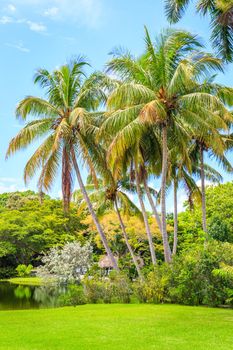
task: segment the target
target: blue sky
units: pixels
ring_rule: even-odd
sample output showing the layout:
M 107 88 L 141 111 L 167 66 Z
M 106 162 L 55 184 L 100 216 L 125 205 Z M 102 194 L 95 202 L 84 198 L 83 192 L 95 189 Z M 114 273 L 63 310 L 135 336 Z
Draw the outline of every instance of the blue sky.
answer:
M 26 188 L 22 178 L 23 172 L 23 167 L 33 150 L 33 147 L 14 156 L 5 162 L 5 154 L 9 140 L 17 133 L 22 125 L 19 121 L 15 119 L 14 112 L 17 103 L 27 95 L 42 95 L 41 91 L 33 85 L 33 76 L 36 69 L 42 67 L 50 70 L 62 64 L 71 57 L 80 54 L 87 56 L 92 65 L 93 69 L 102 69 L 105 63 L 109 58 L 109 53 L 113 47 L 118 46 L 126 47 L 136 55 L 141 53 L 144 47 L 143 36 L 143 25 L 147 26 L 152 34 L 156 35 L 161 29 L 168 26 L 164 13 L 163 0 L 63 0 L 14 0 L 10 1 L 0 0 L 0 61 L 0 107 L 1 129 L 0 154 L 0 192 Z M 194 13 L 194 8 L 190 7 L 184 18 L 177 26 L 188 30 L 202 37 L 209 51 L 209 33 L 208 20 Z M 233 65 L 226 67 L 226 74 L 218 77 L 218 81 L 225 84 L 231 85 L 233 73 Z M 60 189 L 60 182 L 57 180 L 51 195 L 58 197 Z M 29 184 L 28 188 L 36 189 L 36 179 Z M 231 176 L 224 174 L 224 180 L 232 180 Z M 180 203 L 183 195 L 181 192 Z

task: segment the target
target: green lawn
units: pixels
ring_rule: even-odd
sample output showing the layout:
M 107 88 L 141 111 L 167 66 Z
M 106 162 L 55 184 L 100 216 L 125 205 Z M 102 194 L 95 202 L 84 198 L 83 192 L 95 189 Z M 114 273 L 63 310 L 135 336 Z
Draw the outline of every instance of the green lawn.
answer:
M 14 284 L 27 285 L 33 285 L 37 286 L 42 284 L 43 282 L 41 278 L 37 277 L 16 277 L 6 280 L 9 282 Z
M 233 310 L 229 310 L 194 307 L 188 307 L 172 305 L 87 305 L 74 308 L 70 307 L 57 309 L 20 311 L 0 311 L 0 350 L 7 350 L 92 350 L 145 350 L 149 349 L 164 350 L 233 350 Z
M 3 280 L 0 280 L 0 282 L 2 281 L 6 281 L 11 283 L 14 284 L 25 285 L 38 286 L 45 284 L 53 283 L 56 280 L 53 278 L 48 278 L 45 280 L 41 279 L 43 278 L 35 277 L 16 277 L 12 278 Z

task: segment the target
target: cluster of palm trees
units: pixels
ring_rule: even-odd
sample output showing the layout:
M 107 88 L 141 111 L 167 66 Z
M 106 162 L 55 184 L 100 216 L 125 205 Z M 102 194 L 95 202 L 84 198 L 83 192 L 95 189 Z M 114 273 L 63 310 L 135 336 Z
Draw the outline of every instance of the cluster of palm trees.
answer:
M 204 162 L 204 156 L 214 157 L 229 171 L 233 170 L 226 157 L 226 153 L 232 145 L 230 134 L 233 118 L 228 108 L 233 104 L 233 89 L 213 82 L 217 71 L 223 71 L 222 61 L 211 54 L 204 52 L 200 40 L 188 32 L 176 30 L 165 30 L 153 41 L 145 27 L 145 52 L 138 57 L 134 57 L 130 52 L 119 49 L 114 50 L 112 59 L 107 63 L 105 72 L 95 72 L 87 77 L 85 69 L 88 65 L 85 59 L 79 57 L 51 73 L 44 69 L 40 69 L 35 76 L 35 82 L 45 90 L 45 98 L 29 96 L 22 100 L 17 107 L 16 116 L 28 122 L 25 127 L 11 140 L 7 153 L 7 157 L 24 148 L 41 138 L 42 142 L 25 166 L 24 173 L 26 183 L 40 170 L 38 185 L 40 192 L 49 190 L 61 167 L 64 211 L 68 212 L 72 195 L 75 174 L 80 188 L 74 198 L 81 205 L 85 203 L 101 238 L 104 247 L 115 269 L 119 269 L 99 220 L 99 214 L 110 209 L 116 211 L 124 239 L 140 277 L 139 261 L 129 243 L 122 214 L 126 212 L 140 215 L 145 224 L 152 264 L 157 264 L 156 253 L 148 220 L 145 203 L 147 199 L 162 235 L 165 262 L 170 263 L 177 250 L 177 230 L 178 226 L 177 205 L 177 188 L 182 184 L 187 191 L 190 206 L 199 197 L 202 202 L 202 215 L 203 231 L 207 232 L 205 194 L 205 178 L 218 181 L 222 178 L 219 173 Z M 174 231 L 173 248 L 170 247 L 167 226 L 166 192 L 171 185 L 174 191 Z M 161 179 L 160 191 L 156 191 L 148 185 L 153 177 Z M 88 185 L 84 185 L 81 169 L 85 165 L 90 175 Z M 129 199 L 128 192 L 137 195 L 140 209 Z M 195 184 L 198 176 L 201 180 L 201 189 Z M 161 213 L 158 212 L 158 204 L 161 204 Z
M 211 37 L 211 41 L 216 52 L 221 57 L 226 61 L 232 62 L 233 58 L 233 39 L 232 41 L 233 33 L 233 0 L 196 0 L 196 8 L 197 12 L 204 16 L 208 15 L 210 17 Z M 172 23 L 177 23 L 181 18 L 190 2 L 190 0 L 165 0 L 165 10 L 168 20 Z

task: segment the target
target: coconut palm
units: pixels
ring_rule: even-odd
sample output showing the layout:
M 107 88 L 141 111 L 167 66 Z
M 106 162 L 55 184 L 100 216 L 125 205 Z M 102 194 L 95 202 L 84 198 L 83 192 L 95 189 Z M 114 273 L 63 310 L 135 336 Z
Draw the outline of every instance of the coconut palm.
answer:
M 199 175 L 201 182 L 202 208 L 202 225 L 203 231 L 207 233 L 206 207 L 206 200 L 205 179 L 209 179 L 214 182 L 214 176 L 218 177 L 217 172 L 210 168 L 205 165 L 204 158 L 205 152 L 211 159 L 215 158 L 225 171 L 232 172 L 233 168 L 228 160 L 225 155 L 225 151 L 227 150 L 227 145 L 225 141 L 227 140 L 226 135 L 224 137 L 219 133 L 212 129 L 213 133 L 209 129 L 209 134 L 203 133 L 201 129 L 196 129 L 193 136 L 194 142 L 190 156 L 191 156 L 193 164 L 197 164 L 192 168 L 195 174 Z M 213 177 L 210 176 L 212 172 Z
M 122 181 L 115 182 L 111 176 L 111 184 L 109 183 L 105 184 L 103 180 L 100 179 L 98 189 L 91 183 L 90 179 L 86 187 L 89 197 L 92 202 L 96 212 L 98 216 L 103 216 L 106 212 L 114 210 L 116 212 L 122 232 L 127 248 L 130 254 L 137 271 L 138 275 L 141 279 L 143 278 L 137 258 L 132 248 L 126 231 L 126 227 L 123 220 L 121 212 L 126 215 L 136 215 L 140 217 L 141 213 L 137 207 L 130 199 L 126 192 L 129 187 L 127 179 L 123 179 Z M 83 207 L 80 197 L 79 191 L 75 191 L 73 195 L 75 201 L 78 201 L 81 211 Z
M 193 202 L 201 202 L 202 197 L 202 193 L 199 188 L 196 182 L 196 178 L 200 178 L 202 173 L 201 168 L 199 163 L 194 162 L 194 159 L 190 159 L 192 156 L 193 149 L 192 144 L 188 151 L 189 158 L 187 159 L 182 158 L 180 154 L 177 151 L 177 147 L 174 147 L 170 152 L 169 157 L 169 161 L 167 181 L 167 186 L 173 186 L 173 193 L 174 215 L 174 234 L 172 254 L 175 255 L 177 251 L 178 235 L 178 211 L 177 192 L 179 187 L 183 189 L 186 192 L 190 208 L 193 208 Z M 205 177 L 213 183 L 218 183 L 222 181 L 222 177 L 220 173 L 210 166 L 206 164 L 202 164 L 205 172 Z M 191 162 L 191 171 L 189 166 Z
M 137 163 L 136 162 L 134 172 L 136 185 L 137 193 L 141 209 L 143 217 L 146 230 L 149 244 L 150 252 L 152 260 L 152 264 L 155 265 L 156 265 L 157 261 L 154 246 L 152 236 L 146 211 L 145 205 L 143 200 L 143 196 L 141 186 L 139 174 L 139 171 Z
M 144 164 L 141 151 L 139 146 L 140 142 L 136 139 L 133 145 L 126 150 L 125 150 L 123 154 L 115 159 L 111 159 L 110 163 L 113 168 L 113 172 L 114 176 L 118 179 L 122 177 L 122 173 L 125 177 L 127 173 L 129 173 L 130 179 L 130 188 L 128 185 L 128 190 L 130 190 L 137 194 L 146 232 L 148 240 L 152 264 L 155 265 L 157 261 L 153 241 L 153 239 L 145 206 L 144 201 L 144 196 L 149 193 L 150 196 L 155 195 L 156 191 L 151 188 L 147 185 L 147 191 L 142 185 L 143 180 L 145 175 L 142 171 Z
M 12 139 L 9 145 L 7 153 L 7 157 L 24 148 L 39 139 L 43 139 L 41 144 L 26 164 L 24 171 L 24 178 L 26 182 L 33 177 L 38 170 L 41 170 L 38 184 L 40 189 L 50 190 L 61 164 L 62 169 L 62 187 L 65 211 L 68 210 L 71 194 L 72 178 L 73 170 L 76 174 L 80 189 L 87 204 L 90 213 L 100 235 L 104 247 L 112 262 L 115 269 L 118 270 L 118 266 L 109 246 L 105 235 L 95 213 L 87 192 L 83 183 L 78 161 L 82 159 L 84 163 L 88 168 L 94 179 L 96 179 L 94 158 L 98 149 L 96 144 L 92 135 L 92 129 L 94 128 L 95 120 L 99 118 L 100 113 L 94 111 L 104 101 L 105 95 L 103 91 L 100 87 L 102 83 L 102 75 L 96 73 L 87 78 L 84 69 L 88 64 L 81 56 L 51 73 L 44 69 L 40 69 L 35 76 L 35 83 L 39 84 L 45 91 L 46 99 L 37 97 L 29 96 L 22 100 L 17 107 L 16 112 L 16 116 L 26 121 L 30 115 L 36 118 L 28 122 L 24 128 Z
M 233 39 L 232 41 L 233 33 L 233 0 L 198 0 L 196 6 L 197 12 L 203 15 L 210 15 L 210 24 L 212 32 L 211 36 L 211 40 L 214 48 L 220 56 L 224 59 L 228 61 L 232 61 L 233 57 Z M 173 23 L 177 23 L 182 17 L 187 7 L 190 2 L 189 0 L 165 0 L 165 10 L 168 20 Z
M 163 32 L 153 43 L 146 28 L 145 40 L 146 44 L 146 53 L 139 58 L 135 58 L 128 52 L 123 53 L 115 51 L 115 55 L 108 65 L 108 70 L 119 76 L 123 82 L 113 91 L 107 101 L 108 111 L 107 117 L 102 127 L 105 131 L 116 135 L 113 139 L 109 149 L 112 158 L 121 157 L 125 150 L 135 143 L 135 139 L 139 139 L 148 129 L 158 135 L 161 141 L 162 155 L 161 192 L 161 219 L 165 261 L 170 263 L 171 255 L 167 234 L 166 213 L 166 190 L 168 158 L 168 145 L 179 141 L 179 153 L 185 154 L 190 133 L 189 129 L 196 126 L 208 132 L 208 125 L 213 122 L 216 127 L 218 123 L 227 130 L 227 126 L 223 120 L 232 120 L 231 115 L 225 107 L 220 98 L 200 89 L 200 81 L 211 69 L 222 69 L 221 62 L 211 55 L 196 51 L 201 47 L 199 40 L 188 32 L 169 30 Z

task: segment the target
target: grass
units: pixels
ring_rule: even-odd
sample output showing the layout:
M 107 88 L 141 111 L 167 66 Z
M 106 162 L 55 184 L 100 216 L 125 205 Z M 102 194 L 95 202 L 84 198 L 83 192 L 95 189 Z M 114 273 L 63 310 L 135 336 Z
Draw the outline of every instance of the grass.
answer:
M 10 311 L 0 311 L 0 331 L 1 337 L 0 350 L 109 350 L 216 350 L 233 350 L 233 311 L 229 310 L 205 308 L 201 307 L 189 307 L 173 305 L 90 305 L 53 309 Z
M 43 284 L 43 282 L 41 278 L 37 277 L 14 277 L 16 278 L 11 278 L 7 280 L 9 282 L 14 284 L 27 285 L 33 285 L 37 286 Z

